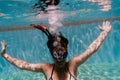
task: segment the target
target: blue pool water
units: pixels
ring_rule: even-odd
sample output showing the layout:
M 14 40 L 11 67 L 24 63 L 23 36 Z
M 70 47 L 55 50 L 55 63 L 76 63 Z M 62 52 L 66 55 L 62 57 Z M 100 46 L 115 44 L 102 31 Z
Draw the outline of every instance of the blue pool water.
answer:
M 47 39 L 47 38 L 44 33 L 40 31 L 35 29 L 21 30 L 15 30 L 13 31 L 8 29 L 13 29 L 13 27 L 22 27 L 27 26 L 28 28 L 30 24 L 33 23 L 47 24 L 49 23 L 48 18 L 49 20 L 48 14 L 41 14 L 42 16 L 43 17 L 36 15 L 37 11 L 36 10 L 32 11 L 30 7 L 37 1 L 35 0 L 0 0 L 0 41 L 5 40 L 7 44 L 7 53 L 12 56 L 26 61 L 31 63 L 46 62 L 52 63 L 53 62 L 48 49 L 46 45 Z M 120 15 L 120 0 L 105 0 L 109 2 L 108 3 L 103 5 L 99 2 L 94 2 L 91 0 L 61 0 L 60 4 L 58 5 L 61 11 L 58 15 L 63 15 L 61 22 L 64 24 L 57 30 L 62 32 L 65 37 L 69 39 L 69 45 L 68 50 L 69 54 L 67 60 L 78 54 L 83 52 L 94 39 L 99 35 L 100 31 L 98 28 L 99 27 L 97 26 L 102 24 L 102 22 L 98 22 L 88 23 L 84 22 L 84 24 L 80 24 L 80 22 L 89 20 L 95 20 L 108 18 L 119 17 Z M 118 20 L 111 21 L 112 29 L 111 31 L 101 46 L 95 54 L 90 57 L 86 62 L 79 67 L 77 79 L 80 80 L 120 80 L 120 63 L 119 65 L 120 59 L 120 28 L 120 19 Z M 4 59 L 0 56 L 0 80 L 45 80 L 44 76 L 42 73 L 38 73 L 27 71 L 23 71 L 17 68 L 9 63 Z M 7 28 L 7 31 L 2 30 Z M 106 10 L 104 7 L 107 6 Z M 77 25 L 75 22 L 78 21 Z M 0 48 L 1 50 L 1 45 Z

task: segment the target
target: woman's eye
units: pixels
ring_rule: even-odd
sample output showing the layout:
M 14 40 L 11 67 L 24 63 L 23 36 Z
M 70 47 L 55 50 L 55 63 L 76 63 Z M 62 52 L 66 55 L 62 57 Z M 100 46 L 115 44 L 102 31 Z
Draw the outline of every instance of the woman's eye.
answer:
M 55 58 L 58 58 L 58 55 L 57 54 L 53 54 Z

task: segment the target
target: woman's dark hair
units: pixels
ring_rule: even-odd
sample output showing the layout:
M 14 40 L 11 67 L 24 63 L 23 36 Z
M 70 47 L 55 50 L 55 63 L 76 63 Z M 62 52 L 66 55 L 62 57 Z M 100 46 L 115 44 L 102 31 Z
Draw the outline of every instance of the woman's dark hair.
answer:
M 49 0 L 51 1 L 45 4 L 49 5 L 58 5 L 60 1 L 61 0 Z
M 59 34 L 61 35 L 55 36 L 54 35 L 48 38 L 48 40 L 47 45 L 52 55 L 52 51 L 55 47 L 54 48 L 53 44 L 56 40 L 57 36 L 58 37 L 61 39 L 60 43 L 62 47 L 67 48 L 68 42 L 67 38 L 63 37 L 61 33 Z

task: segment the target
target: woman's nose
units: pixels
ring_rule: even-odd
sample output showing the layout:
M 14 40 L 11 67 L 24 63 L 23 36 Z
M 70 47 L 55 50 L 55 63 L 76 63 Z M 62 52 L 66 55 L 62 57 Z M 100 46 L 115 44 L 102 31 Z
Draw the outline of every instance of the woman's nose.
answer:
M 59 58 L 61 57 L 57 58 L 57 62 L 58 60 L 59 62 L 63 60 L 63 58 Z

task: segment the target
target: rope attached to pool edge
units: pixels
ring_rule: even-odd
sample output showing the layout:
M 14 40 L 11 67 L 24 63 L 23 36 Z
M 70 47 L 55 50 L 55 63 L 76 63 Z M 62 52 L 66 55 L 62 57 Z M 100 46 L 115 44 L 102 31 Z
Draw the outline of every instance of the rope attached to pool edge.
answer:
M 62 22 L 63 25 L 67 27 L 69 26 L 78 25 L 86 24 L 95 23 L 106 21 L 109 21 L 120 20 L 120 16 L 118 16 L 116 17 L 106 18 L 93 20 L 90 20 L 78 21 L 64 22 Z M 11 31 L 21 30 L 25 30 L 34 29 L 30 26 L 24 26 L 20 27 L 16 26 L 17 27 L 13 26 L 15 27 L 8 27 L 0 28 L 0 32 Z M 48 26 L 48 24 L 43 24 L 44 26 Z

